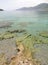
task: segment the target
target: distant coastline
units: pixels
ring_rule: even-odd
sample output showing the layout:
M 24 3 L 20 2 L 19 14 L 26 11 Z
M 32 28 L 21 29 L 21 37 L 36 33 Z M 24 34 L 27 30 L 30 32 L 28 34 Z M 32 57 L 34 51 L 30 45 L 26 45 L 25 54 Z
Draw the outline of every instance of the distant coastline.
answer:
M 5 11 L 2 9 L 0 9 L 0 11 Z
M 23 7 L 15 10 L 20 11 L 48 11 L 48 3 L 42 3 L 38 5 L 33 7 Z

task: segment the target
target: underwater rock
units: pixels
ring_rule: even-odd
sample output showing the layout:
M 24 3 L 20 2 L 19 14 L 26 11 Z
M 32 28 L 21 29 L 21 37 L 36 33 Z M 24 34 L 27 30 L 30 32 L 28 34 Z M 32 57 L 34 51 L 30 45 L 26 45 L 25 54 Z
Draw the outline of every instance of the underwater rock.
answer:
M 0 40 L 9 39 L 13 38 L 17 35 L 13 33 L 9 33 L 5 32 L 6 33 L 0 34 Z
M 43 37 L 48 38 L 48 32 L 46 30 L 45 32 L 41 32 L 39 35 Z
M 26 30 L 11 30 L 13 31 L 8 31 L 6 32 L 15 33 L 19 33 L 26 32 Z
M 7 62 L 5 58 L 3 53 L 1 54 L 0 55 L 0 65 L 7 65 Z
M 13 59 L 9 65 L 33 65 L 32 61 L 30 60 L 29 62 L 28 59 L 24 59 L 24 56 L 23 58 L 19 56 L 17 57 L 15 57 L 14 60 Z
M 17 48 L 18 54 L 23 52 L 24 50 L 24 48 L 22 44 L 18 44 L 20 45 L 17 45 Z
M 0 28 L 12 27 L 10 26 L 14 23 L 12 22 L 0 22 Z
M 8 39 L 16 37 L 15 36 L 15 34 L 9 34 L 2 36 L 5 38 L 3 39 Z
M 28 56 L 28 54 L 30 55 L 30 52 L 28 51 L 28 53 L 27 53 L 27 51 L 25 50 L 25 48 L 22 43 L 20 45 L 18 45 L 18 49 L 21 51 L 18 51 L 17 55 L 11 58 L 11 61 L 9 65 L 40 65 L 41 64 L 36 62 L 31 56 Z M 24 51 L 26 52 L 26 56 L 25 54 Z M 27 57 L 26 57 L 27 56 Z
M 21 27 L 25 27 L 29 25 L 33 24 L 33 22 L 21 22 L 17 25 L 23 26 Z
M 18 44 L 18 49 L 20 49 L 20 50 L 17 54 L 16 56 L 11 58 L 11 63 L 8 65 L 39 65 L 39 63 L 36 63 L 33 59 L 29 58 L 24 55 L 24 47 L 21 43 L 19 46 Z M 26 51 L 26 50 L 25 49 L 25 51 Z M 28 53 L 29 53 L 29 52 L 28 51 Z M 26 55 L 27 55 L 27 54 L 26 53 Z
M 7 62 L 10 63 L 7 65 L 40 65 L 40 63 L 36 62 L 33 57 L 34 50 L 33 43 L 34 45 L 34 41 L 36 38 L 30 34 L 25 34 L 23 37 L 22 35 L 20 39 L 20 36 L 18 40 L 18 36 L 16 39 L 16 43 L 17 49 L 16 47 L 17 52 L 18 53 L 14 56 L 15 55 L 11 56 L 11 62 Z M 14 38 L 16 34 L 8 32 L 5 33 L 0 36 L 1 37 L 3 38 L 1 39 L 8 39 L 12 38 L 12 35 Z

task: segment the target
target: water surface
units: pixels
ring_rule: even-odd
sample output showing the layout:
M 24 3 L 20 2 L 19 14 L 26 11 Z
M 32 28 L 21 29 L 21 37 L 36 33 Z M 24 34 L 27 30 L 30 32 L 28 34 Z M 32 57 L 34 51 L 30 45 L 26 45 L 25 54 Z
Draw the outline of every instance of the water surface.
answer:
M 9 13 L 8 11 L 3 11 L 3 12 L 0 12 L 0 22 L 13 22 L 12 26 L 8 28 L 0 28 L 0 34 L 1 32 L 4 32 L 9 30 L 15 30 L 15 29 L 25 29 L 28 33 L 31 33 L 31 34 L 38 36 L 38 33 L 42 32 L 42 31 L 48 31 L 48 12 L 35 12 L 35 11 L 33 12 L 33 11 L 12 11 L 12 12 L 10 11 Z M 42 63 L 42 65 L 48 65 L 48 45 L 45 44 L 37 44 L 37 45 L 35 45 L 35 48 L 40 50 L 39 51 L 36 51 L 35 56 L 37 59 L 41 59 L 41 63 Z M 0 46 L 2 46 L 2 44 L 0 44 Z M 7 44 L 4 44 L 4 46 Z M 9 51 L 9 52 L 12 52 L 12 51 Z M 8 49 L 8 47 L 6 49 Z M 4 51 L 7 52 L 7 51 Z M 7 43 L 9 45 L 9 44 Z M 48 43 L 47 43 L 48 44 Z M 11 46 L 12 46 L 12 45 Z M 14 45 L 13 45 L 14 46 Z M 1 47 L 0 48 L 1 48 Z M 14 47 L 13 48 L 14 48 Z M 0 51 L 1 52 L 1 51 Z M 14 53 L 14 52 L 13 53 Z

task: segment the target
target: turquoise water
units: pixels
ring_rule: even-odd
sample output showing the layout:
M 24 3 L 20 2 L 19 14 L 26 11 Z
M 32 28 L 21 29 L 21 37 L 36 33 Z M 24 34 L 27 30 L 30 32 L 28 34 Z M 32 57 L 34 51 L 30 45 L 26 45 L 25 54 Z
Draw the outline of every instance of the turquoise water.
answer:
M 7 28 L 3 29 L 4 28 L 1 29 L 0 27 L 0 31 L 3 31 L 15 29 L 25 29 L 30 33 L 34 33 L 42 31 L 48 31 L 48 12 L 37 12 L 33 11 L 35 12 L 29 11 L 11 11 L 13 12 L 9 11 L 11 12 L 6 11 L 0 12 L 0 22 L 6 22 L 4 21 L 9 22 L 7 21 L 12 22 L 14 23 L 11 28 Z M 30 23 L 29 24 L 29 22 L 30 22 Z
M 33 11 L 35 12 L 29 11 L 13 11 L 7 12 L 9 11 L 2 11 L 4 12 L 0 12 L 0 22 L 13 22 L 12 26 L 8 28 L 0 28 L 0 33 L 3 32 L 7 31 L 8 30 L 22 29 L 25 29 L 27 32 L 35 35 L 36 34 L 44 31 L 48 31 L 48 12 L 37 12 Z M 35 47 L 35 49 L 38 49 L 40 51 L 36 51 L 35 56 L 36 58 L 41 60 L 42 65 L 48 65 L 48 44 L 36 44 Z

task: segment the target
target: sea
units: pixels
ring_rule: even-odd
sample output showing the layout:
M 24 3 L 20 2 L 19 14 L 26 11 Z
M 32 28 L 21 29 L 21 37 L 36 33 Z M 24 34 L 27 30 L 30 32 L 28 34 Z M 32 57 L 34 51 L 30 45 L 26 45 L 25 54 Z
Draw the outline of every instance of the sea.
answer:
M 25 29 L 28 33 L 36 35 L 41 32 L 46 31 L 48 31 L 48 12 L 46 11 L 1 11 L 0 14 L 0 22 L 12 22 L 14 23 L 10 26 L 12 27 L 6 28 L 0 28 L 0 33 L 2 33 L 6 31 L 11 30 L 22 29 L 20 30 Z M 41 51 L 37 51 L 35 54 L 35 56 L 36 58 L 41 60 L 42 65 L 48 65 L 48 44 L 37 44 L 34 46 L 37 50 L 38 49 Z
M 13 23 L 12 27 L 11 27 L 7 29 L 8 28 L 3 29 L 5 28 L 0 28 L 0 32 L 3 31 L 9 30 L 14 29 L 12 30 L 19 29 L 26 29 L 28 32 L 34 34 L 32 33 L 36 33 L 42 31 L 48 31 L 48 12 L 45 12 L 41 11 L 43 12 L 31 11 L 1 11 L 0 14 L 0 22 L 13 22 Z

